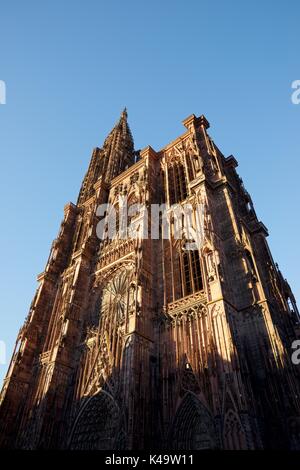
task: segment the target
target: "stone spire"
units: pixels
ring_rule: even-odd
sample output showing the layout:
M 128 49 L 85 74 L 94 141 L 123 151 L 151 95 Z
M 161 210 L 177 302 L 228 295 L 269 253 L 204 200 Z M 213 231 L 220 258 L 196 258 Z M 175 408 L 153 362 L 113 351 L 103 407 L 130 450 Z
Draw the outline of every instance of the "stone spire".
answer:
M 134 144 L 133 139 L 127 120 L 128 117 L 126 108 L 125 107 L 118 122 L 109 134 L 105 140 L 103 147 L 105 162 L 105 180 L 108 182 L 134 163 Z
M 119 120 L 108 135 L 105 140 L 102 148 L 95 148 L 93 152 L 90 164 L 87 172 L 83 181 L 78 200 L 78 204 L 83 202 L 93 195 L 93 186 L 100 177 L 101 175 L 105 182 L 109 183 L 114 178 L 135 162 L 135 155 L 133 138 L 127 121 L 127 111 L 125 107 L 122 112 Z

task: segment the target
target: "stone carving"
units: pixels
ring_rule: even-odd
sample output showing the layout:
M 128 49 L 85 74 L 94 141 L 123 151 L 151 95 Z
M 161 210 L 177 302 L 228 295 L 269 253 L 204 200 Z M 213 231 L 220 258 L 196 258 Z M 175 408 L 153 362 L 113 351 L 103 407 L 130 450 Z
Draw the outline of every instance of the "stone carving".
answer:
M 33 449 L 38 448 L 128 450 L 151 448 L 164 450 L 229 449 L 262 449 L 277 444 L 289 449 L 300 449 L 299 425 L 300 395 L 299 378 L 291 361 L 289 348 L 299 331 L 299 314 L 290 288 L 273 262 L 265 238 L 267 231 L 257 219 L 251 200 L 236 172 L 236 160 L 232 157 L 225 158 L 208 134 L 209 123 L 204 116 L 189 116 L 184 122 L 186 132 L 157 152 L 148 146 L 139 153 L 135 150 L 125 111 L 102 145 L 94 150 L 76 204 L 65 205 L 63 220 L 44 270 L 38 277 L 39 286 L 24 325 L 20 331 L 1 394 L 0 415 L 0 447 Z M 130 216 L 131 222 L 137 222 L 138 236 L 100 240 L 97 234 L 99 206 L 108 203 L 116 207 L 126 195 L 129 207 L 139 202 L 149 211 L 152 204 L 190 204 L 193 230 L 201 232 L 201 243 L 187 247 L 187 229 L 180 241 L 174 236 L 173 225 L 167 238 L 161 221 L 159 238 L 142 237 L 143 229 L 150 234 L 142 214 Z M 203 206 L 201 230 L 196 223 L 196 209 Z

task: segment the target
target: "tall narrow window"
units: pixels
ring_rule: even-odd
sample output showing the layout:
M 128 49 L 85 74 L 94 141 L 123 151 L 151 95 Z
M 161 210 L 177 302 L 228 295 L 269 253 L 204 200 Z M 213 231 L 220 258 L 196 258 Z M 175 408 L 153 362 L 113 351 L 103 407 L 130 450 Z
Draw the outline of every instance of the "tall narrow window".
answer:
M 184 279 L 184 275 L 182 271 L 181 257 L 181 253 L 174 250 L 173 256 L 170 258 L 171 263 L 166 261 L 165 265 L 165 269 L 166 277 L 170 282 L 168 286 L 168 303 L 178 299 L 184 297 L 183 289 Z M 172 267 L 170 266 L 172 262 Z
M 287 300 L 287 302 L 290 312 L 293 312 L 294 308 L 293 303 L 290 297 L 288 295 Z
M 194 175 L 193 166 L 191 159 L 191 157 L 192 156 L 188 155 L 186 161 L 188 170 L 188 174 L 189 178 L 190 181 L 194 179 Z
M 184 251 L 181 257 L 181 273 L 182 287 L 183 295 L 186 296 L 199 291 L 203 289 L 203 282 L 201 268 L 200 259 L 198 250 L 187 250 L 189 251 Z
M 116 238 L 119 234 L 120 224 L 119 209 L 119 206 L 117 205 L 114 207 L 115 211 L 115 236 Z
M 201 268 L 200 264 L 199 251 L 194 249 L 191 253 L 192 270 L 193 274 L 194 284 L 195 291 L 199 291 L 199 290 L 203 289 L 203 284 L 202 279 Z
M 174 204 L 187 198 L 187 192 L 186 177 L 184 168 L 182 164 L 172 166 L 168 170 L 169 195 L 170 205 Z
M 80 248 L 80 244 L 82 240 L 83 229 L 84 227 L 84 222 L 82 218 L 80 218 L 78 223 L 77 232 L 75 235 L 76 239 L 76 241 L 74 245 L 76 247 L 75 250 L 79 250 Z
M 253 260 L 252 256 L 249 250 L 245 250 L 247 264 L 250 272 L 256 281 L 256 271 Z
M 192 285 L 191 276 L 189 255 L 186 251 L 183 255 L 183 267 L 184 283 L 184 287 L 185 295 L 190 295 L 192 292 Z

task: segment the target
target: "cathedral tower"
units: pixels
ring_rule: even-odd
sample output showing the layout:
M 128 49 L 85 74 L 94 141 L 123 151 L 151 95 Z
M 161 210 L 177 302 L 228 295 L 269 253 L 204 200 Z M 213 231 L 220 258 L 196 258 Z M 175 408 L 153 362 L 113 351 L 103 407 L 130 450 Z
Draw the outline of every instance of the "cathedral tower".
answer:
M 251 198 L 236 171 L 237 161 L 233 156 L 225 157 L 208 134 L 209 123 L 204 116 L 190 116 L 184 120 L 185 133 L 156 153 L 150 146 L 136 152 L 124 109 L 119 121 L 107 137 L 102 148 L 95 148 L 75 206 L 67 203 L 57 239 L 53 243 L 45 271 L 38 276 L 39 286 L 24 324 L 19 333 L 0 399 L 0 446 L 27 449 L 50 448 L 89 449 L 146 449 L 155 448 L 179 450 L 214 449 L 256 449 L 277 448 L 300 449 L 300 404 L 299 371 L 290 359 L 292 342 L 299 336 L 299 314 L 291 289 L 273 260 L 266 239 L 268 230 L 257 218 Z M 190 215 L 196 239 L 192 247 L 188 235 L 177 238 L 173 208 L 181 210 L 187 204 L 190 208 Z M 165 236 L 163 219 L 159 218 L 158 237 L 153 237 L 153 215 L 151 207 L 167 207 L 169 234 Z M 112 208 L 116 210 L 115 224 L 117 231 L 114 237 L 99 238 L 99 223 L 106 221 Z M 119 206 L 125 200 L 131 229 L 122 234 L 123 217 Z M 199 206 L 201 210 L 200 226 L 196 223 Z

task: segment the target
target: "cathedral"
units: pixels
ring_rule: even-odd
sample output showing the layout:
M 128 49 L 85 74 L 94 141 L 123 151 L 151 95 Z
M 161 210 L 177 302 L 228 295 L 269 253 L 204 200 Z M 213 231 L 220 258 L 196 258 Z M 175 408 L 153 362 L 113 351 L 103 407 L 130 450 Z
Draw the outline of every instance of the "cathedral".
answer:
M 224 156 L 208 133 L 209 123 L 205 117 L 192 114 L 183 121 L 185 129 L 181 135 L 157 152 L 151 146 L 135 151 L 125 109 L 101 148 L 95 148 L 76 203 L 66 204 L 59 232 L 52 245 L 44 271 L 38 275 L 38 287 L 24 324 L 19 333 L 0 397 L 0 447 L 16 449 L 127 450 L 205 450 L 300 449 L 300 394 L 299 369 L 291 361 L 291 345 L 300 335 L 300 318 L 292 291 L 273 259 L 267 242 L 268 230 L 257 217 L 251 198 L 236 170 L 238 164 L 234 156 Z M 190 248 L 189 236 L 176 237 L 172 207 L 181 207 L 185 204 L 191 207 L 191 220 L 195 220 L 197 207 L 201 206 L 201 240 Z M 129 223 L 136 228 L 133 236 L 121 236 L 120 202 L 126 198 L 128 210 L 136 204 L 145 209 L 129 215 Z M 158 237 L 151 237 L 152 220 L 150 210 L 153 205 L 164 205 L 168 208 L 169 234 L 165 237 L 162 217 L 158 215 Z M 109 209 L 99 214 L 99 207 L 116 208 L 116 231 L 113 237 L 104 236 Z M 97 229 L 103 220 L 102 238 Z

